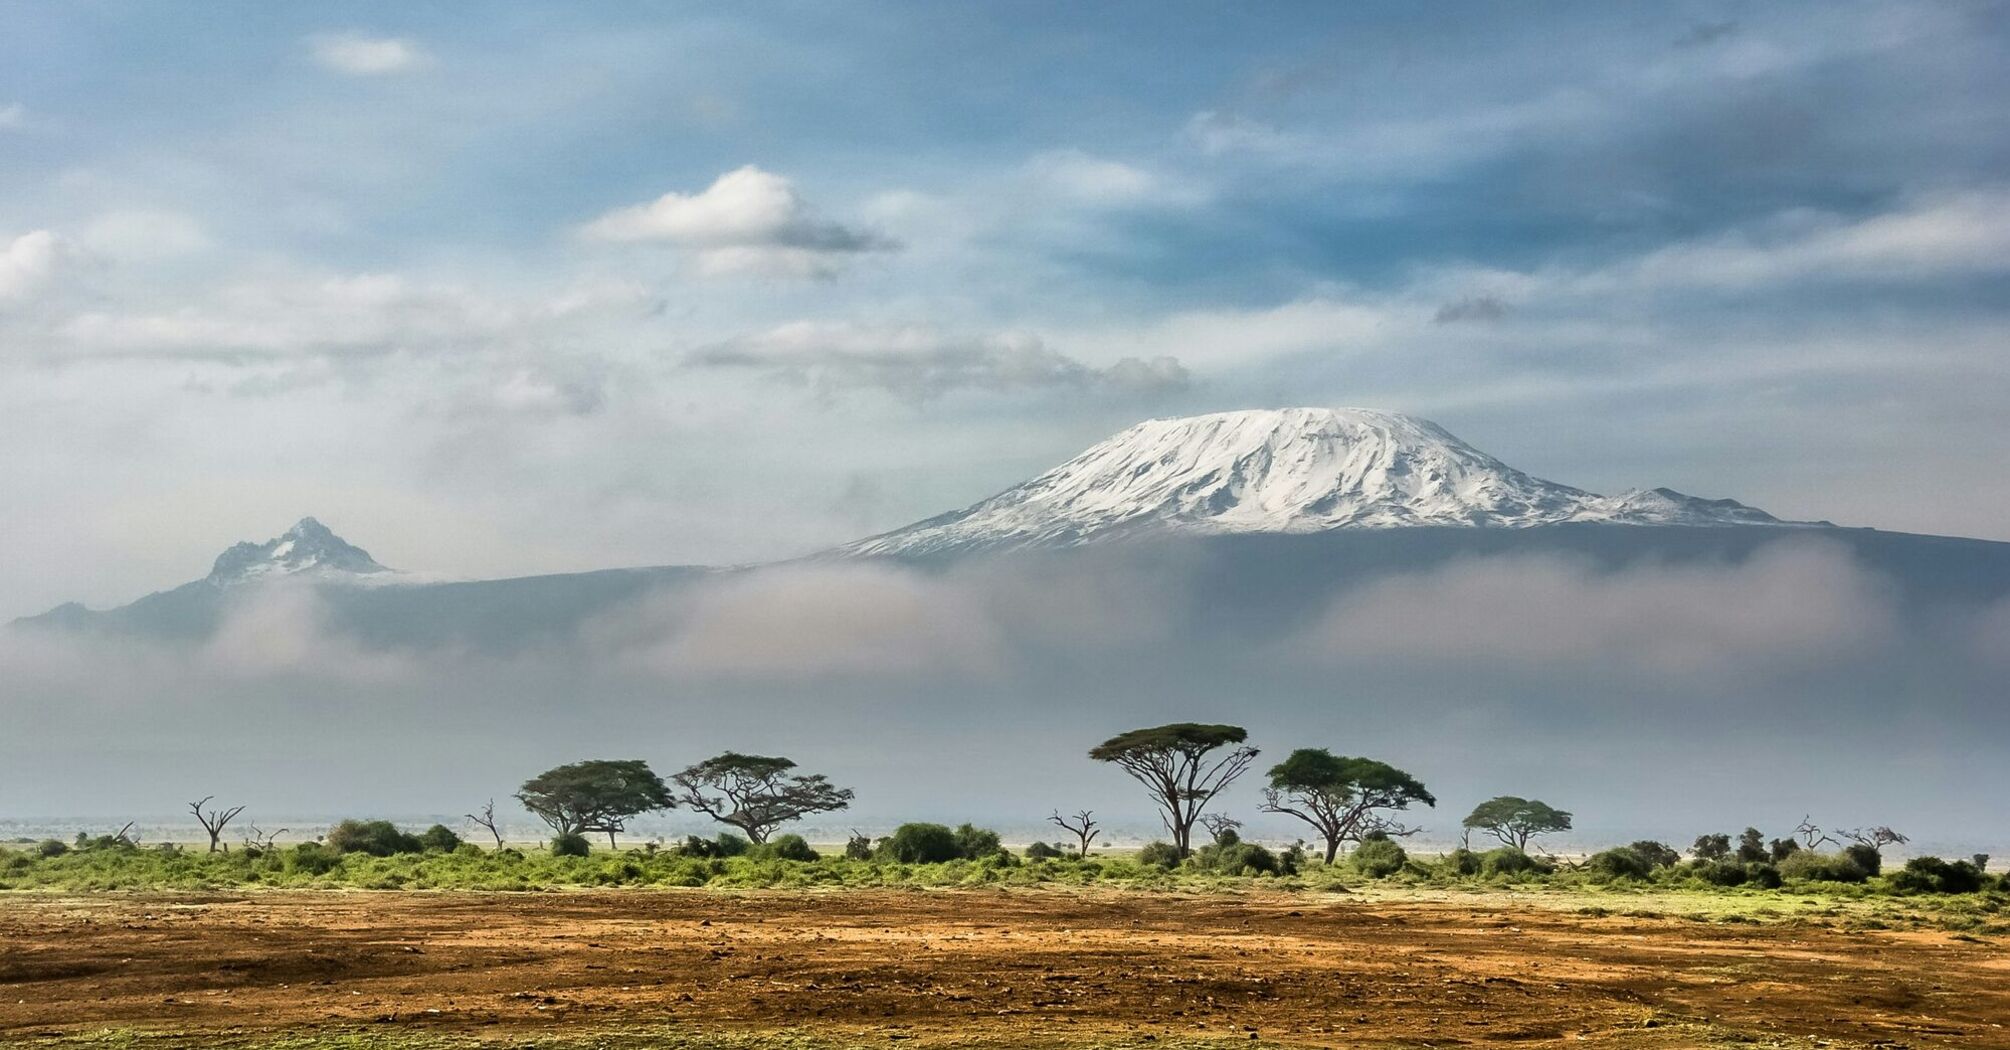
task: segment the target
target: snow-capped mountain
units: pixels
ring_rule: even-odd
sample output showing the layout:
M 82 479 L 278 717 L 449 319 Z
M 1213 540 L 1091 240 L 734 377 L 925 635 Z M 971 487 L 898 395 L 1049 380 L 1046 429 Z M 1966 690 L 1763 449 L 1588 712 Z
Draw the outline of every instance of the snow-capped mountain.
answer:
M 304 576 L 322 580 L 371 577 L 374 583 L 395 573 L 375 561 L 366 551 L 347 542 L 313 517 L 305 517 L 280 536 L 262 543 L 240 542 L 227 549 L 215 561 L 204 583 L 223 586 L 280 577 Z
M 848 545 L 840 552 L 857 555 L 906 555 L 1072 545 L 1149 533 L 1310 533 L 1342 528 L 1429 526 L 1519 528 L 1568 522 L 1695 526 L 1792 524 L 1732 500 L 1704 500 L 1662 488 L 1607 497 L 1527 475 L 1487 455 L 1427 420 L 1367 409 L 1294 408 L 1221 413 L 1141 422 L 1038 477 L 970 507 Z

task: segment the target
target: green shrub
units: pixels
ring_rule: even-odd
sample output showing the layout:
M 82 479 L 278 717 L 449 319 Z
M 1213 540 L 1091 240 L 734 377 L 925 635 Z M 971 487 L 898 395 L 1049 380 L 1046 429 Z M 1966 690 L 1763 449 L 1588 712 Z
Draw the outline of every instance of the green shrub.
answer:
M 712 841 L 713 856 L 722 857 L 734 857 L 748 854 L 752 848 L 751 841 L 741 835 L 727 831 L 719 833 Z
M 1679 851 L 1667 844 L 1654 840 L 1641 840 L 1630 844 L 1627 848 L 1637 854 L 1655 868 L 1667 868 L 1679 864 L 1682 858 Z
M 551 840 L 550 849 L 553 856 L 562 857 L 587 857 L 591 851 L 590 841 L 582 834 L 574 832 L 557 835 Z
M 1881 873 L 1882 856 L 1877 848 L 1866 843 L 1857 843 L 1844 847 L 1842 853 L 1869 876 L 1875 876 Z
M 462 844 L 461 838 L 452 830 L 441 824 L 434 824 L 419 835 L 418 840 L 424 850 L 451 853 L 457 850 Z
M 1964 894 L 1980 892 L 1986 880 L 1984 872 L 1969 861 L 1949 861 L 1936 857 L 1919 857 L 1908 860 L 1903 869 L 1892 874 L 1888 880 L 1892 888 L 1900 892 L 1913 893 Z
M 1487 877 L 1516 875 L 1533 872 L 1545 872 L 1551 867 L 1520 850 L 1505 846 L 1485 852 L 1480 858 L 1480 873 Z
M 1774 864 L 1764 862 L 1746 864 L 1747 883 L 1768 889 L 1778 889 L 1783 883 L 1780 871 Z
M 958 855 L 966 859 L 978 859 L 1006 852 L 1003 847 L 998 833 L 988 829 L 980 829 L 966 822 L 957 828 L 954 833 Z
M 1195 851 L 1190 863 L 1197 869 L 1230 876 L 1275 874 L 1279 866 L 1276 856 L 1260 845 L 1242 841 L 1237 837 L 1233 842 L 1211 844 Z
M 1463 877 L 1477 875 L 1481 870 L 1482 861 L 1480 854 L 1468 848 L 1460 847 L 1445 855 L 1441 861 L 1441 867 L 1451 874 Z
M 956 859 L 962 855 L 957 833 L 942 824 L 926 823 L 908 823 L 900 826 L 879 844 L 878 853 L 883 858 L 903 863 L 938 863 Z
M 42 858 L 51 858 L 58 857 L 70 852 L 70 847 L 58 839 L 50 838 L 42 841 L 35 846 L 35 853 Z
M 1058 859 L 1068 856 L 1068 852 L 1058 846 L 1036 841 L 1027 846 L 1023 851 L 1024 855 L 1028 860 L 1037 861 Z
M 402 831 L 389 821 L 379 820 L 364 821 L 351 819 L 342 821 L 330 830 L 325 837 L 325 844 L 338 853 L 361 853 L 381 857 L 397 854 L 423 852 L 424 848 L 419 837 Z
M 1347 862 L 1351 868 L 1371 878 L 1384 878 L 1401 870 L 1407 862 L 1407 854 L 1400 844 L 1389 838 L 1370 838 L 1362 842 L 1348 855 Z
M 338 853 L 319 844 L 310 842 L 297 845 L 282 854 L 282 866 L 287 872 L 318 876 L 326 874 L 340 866 L 341 859 Z
M 804 862 L 813 862 L 819 859 L 818 855 L 801 835 L 792 833 L 779 836 L 754 849 L 750 855 L 758 859 L 768 859 Z
M 1632 847 L 1618 847 L 1592 855 L 1586 862 L 1585 868 L 1594 879 L 1605 881 L 1620 879 L 1645 880 L 1651 879 L 1655 864 Z
M 1169 870 L 1179 865 L 1182 859 L 1176 847 L 1169 843 L 1155 841 L 1141 848 L 1136 857 L 1136 862 L 1142 866 L 1156 867 Z
M 863 861 L 871 859 L 873 852 L 873 846 L 870 838 L 862 834 L 855 832 L 848 838 L 845 849 L 845 859 L 853 861 Z
M 1689 872 L 1700 881 L 1710 885 L 1727 887 L 1743 885 L 1750 876 L 1745 865 L 1729 860 L 1698 860 L 1689 866 Z
M 1823 854 L 1811 850 L 1803 849 L 1787 855 L 1779 864 L 1780 873 L 1785 879 L 1850 883 L 1863 883 L 1869 874 L 1845 853 Z

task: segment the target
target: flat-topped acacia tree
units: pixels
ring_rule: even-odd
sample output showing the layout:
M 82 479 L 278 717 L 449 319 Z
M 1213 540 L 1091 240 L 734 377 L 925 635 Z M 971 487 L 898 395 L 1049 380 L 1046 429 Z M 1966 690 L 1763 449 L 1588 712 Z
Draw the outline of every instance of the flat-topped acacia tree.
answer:
M 626 820 L 636 815 L 672 807 L 675 803 L 666 784 L 642 760 L 591 760 L 555 767 L 525 782 L 516 797 L 529 811 L 551 826 L 559 837 L 590 832 L 605 832 L 613 848 L 616 833 L 624 829 Z
M 1538 835 L 1572 829 L 1572 813 L 1553 808 L 1544 802 L 1512 796 L 1500 796 L 1481 803 L 1461 823 L 1466 829 L 1486 830 L 1505 845 L 1524 853 L 1529 840 Z
M 854 796 L 853 790 L 832 786 L 824 775 L 789 775 L 797 764 L 786 757 L 757 756 L 728 752 L 692 766 L 671 777 L 679 791 L 678 802 L 744 832 L 750 841 L 763 844 L 776 828 L 810 814 L 846 809 Z
M 1113 763 L 1144 785 L 1160 810 L 1160 815 L 1181 858 L 1191 855 L 1191 831 L 1209 802 L 1247 770 L 1259 751 L 1245 744 L 1247 733 L 1243 727 L 1219 724 L 1178 723 L 1133 730 L 1108 739 L 1088 752 L 1091 759 Z
M 1422 783 L 1408 773 L 1377 760 L 1334 755 L 1325 749 L 1299 748 L 1269 771 L 1270 783 L 1264 794 L 1263 810 L 1295 817 L 1311 825 L 1324 840 L 1326 864 L 1334 863 L 1340 843 L 1359 840 L 1373 831 L 1401 837 L 1416 830 L 1397 823 L 1385 813 L 1406 810 L 1413 802 L 1435 807 L 1435 799 Z

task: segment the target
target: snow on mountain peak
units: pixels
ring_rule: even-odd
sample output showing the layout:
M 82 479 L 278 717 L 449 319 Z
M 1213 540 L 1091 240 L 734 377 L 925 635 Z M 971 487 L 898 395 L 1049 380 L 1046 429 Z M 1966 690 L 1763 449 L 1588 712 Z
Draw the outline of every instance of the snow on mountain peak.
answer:
M 263 543 L 241 542 L 232 546 L 217 558 L 207 580 L 213 584 L 224 585 L 282 576 L 355 577 L 389 574 L 393 571 L 379 564 L 365 551 L 348 543 L 313 517 L 302 519 L 282 535 Z
M 1733 501 L 1704 500 L 1663 489 L 1607 497 L 1526 475 L 1461 441 L 1433 422 L 1394 413 L 1358 408 L 1292 408 L 1228 412 L 1140 422 L 1044 474 L 968 508 L 851 544 L 841 550 L 851 554 L 913 554 L 1036 546 L 1065 546 L 1150 532 L 1227 533 L 1260 532 L 1304 533 L 1351 527 L 1448 526 L 1517 528 L 1571 521 L 1658 525 L 1779 524 L 1776 518 Z

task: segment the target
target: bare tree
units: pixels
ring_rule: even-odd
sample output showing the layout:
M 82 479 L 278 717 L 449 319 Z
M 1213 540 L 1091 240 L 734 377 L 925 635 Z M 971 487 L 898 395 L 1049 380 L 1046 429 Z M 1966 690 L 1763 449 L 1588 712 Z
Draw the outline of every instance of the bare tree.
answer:
M 1837 834 L 1858 845 L 1862 845 L 1881 852 L 1884 846 L 1907 843 L 1910 838 L 1886 826 L 1876 826 L 1863 829 L 1838 830 Z
M 1802 841 L 1804 848 L 1812 850 L 1823 844 L 1837 845 L 1837 840 L 1823 831 L 1819 826 L 1812 823 L 1811 816 L 1805 816 L 1792 833 Z
M 495 840 L 496 847 L 499 851 L 504 846 L 504 840 L 495 817 L 493 799 L 491 798 L 484 806 L 479 816 L 471 813 L 466 815 L 467 819 L 474 824 L 487 830 Z
M 1204 815 L 1199 819 L 1202 825 L 1208 832 L 1215 844 L 1224 846 L 1239 841 L 1239 829 L 1243 826 L 1243 822 L 1228 815 L 1217 813 Z
M 199 823 L 203 826 L 209 837 L 209 852 L 227 851 L 227 845 L 220 846 L 220 838 L 226 826 L 246 808 L 241 805 L 230 809 L 212 808 L 205 809 L 214 796 L 208 796 L 189 805 Z
M 1098 825 L 1092 818 L 1092 810 L 1079 811 L 1071 817 L 1065 817 L 1056 810 L 1048 821 L 1075 835 L 1079 841 L 1079 855 L 1083 858 L 1087 857 L 1091 843 L 1099 833 Z
M 269 833 L 265 832 L 254 823 L 249 825 L 249 829 L 244 840 L 244 845 L 248 848 L 264 851 L 274 849 L 278 836 L 286 833 L 291 829 L 283 828 Z

